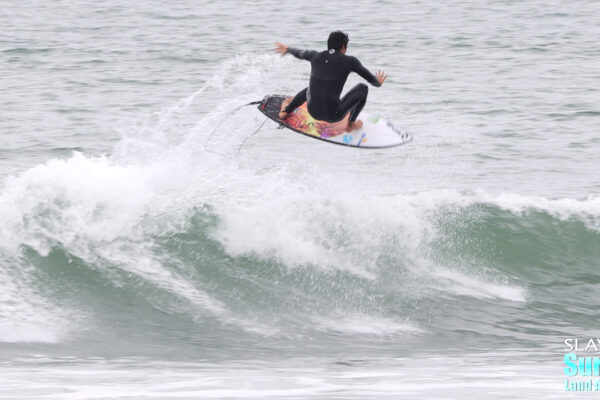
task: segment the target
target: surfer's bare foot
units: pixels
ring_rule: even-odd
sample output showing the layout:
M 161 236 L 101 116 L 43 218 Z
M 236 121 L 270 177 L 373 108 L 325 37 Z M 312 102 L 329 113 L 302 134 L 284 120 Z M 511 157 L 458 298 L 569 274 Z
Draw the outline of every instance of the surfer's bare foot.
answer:
M 349 122 L 346 129 L 346 132 L 352 132 L 350 131 L 361 129 L 363 125 L 363 122 L 360 120 L 356 120 L 358 121 Z
M 288 98 L 283 101 L 281 107 L 279 114 L 279 118 L 283 120 L 284 119 L 287 117 L 288 113 L 285 111 L 284 111 L 291 101 L 292 100 Z

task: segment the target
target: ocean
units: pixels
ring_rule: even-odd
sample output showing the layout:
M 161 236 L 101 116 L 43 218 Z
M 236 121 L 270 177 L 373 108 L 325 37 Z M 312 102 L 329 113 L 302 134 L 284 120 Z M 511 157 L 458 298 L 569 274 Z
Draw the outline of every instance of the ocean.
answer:
M 0 398 L 7 399 L 454 399 L 588 398 L 569 391 L 565 369 L 566 339 L 600 337 L 597 321 L 600 289 L 599 70 L 600 1 L 497 1 L 411 2 L 350 0 L 345 2 L 229 1 L 159 1 L 3 0 L 0 21 Z M 330 145 L 278 127 L 261 114 L 254 107 L 237 107 L 270 94 L 294 94 L 308 84 L 310 64 L 274 53 L 275 40 L 298 48 L 325 49 L 328 33 L 339 28 L 349 33 L 348 51 L 373 72 L 382 68 L 390 76 L 381 88 L 370 87 L 366 109 L 413 133 L 413 142 L 395 149 L 367 150 Z M 362 80 L 351 74 L 346 90 Z

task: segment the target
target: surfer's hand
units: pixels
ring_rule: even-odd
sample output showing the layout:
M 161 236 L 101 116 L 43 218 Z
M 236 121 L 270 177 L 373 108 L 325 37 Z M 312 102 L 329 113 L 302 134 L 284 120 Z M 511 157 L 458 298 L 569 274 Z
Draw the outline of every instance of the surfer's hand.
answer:
M 288 46 L 282 43 L 278 42 L 276 42 L 276 46 L 275 51 L 283 56 L 288 53 Z
M 385 72 L 381 70 L 378 70 L 376 74 L 376 77 L 380 84 L 381 86 L 387 78 L 387 74 L 383 73 Z

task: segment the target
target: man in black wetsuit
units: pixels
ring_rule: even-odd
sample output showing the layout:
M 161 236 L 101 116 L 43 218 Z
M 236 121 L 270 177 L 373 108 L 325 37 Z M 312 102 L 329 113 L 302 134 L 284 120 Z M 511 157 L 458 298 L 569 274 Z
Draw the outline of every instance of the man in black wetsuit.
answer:
M 351 113 L 346 131 L 350 131 L 362 128 L 362 121 L 356 119 L 367 101 L 368 87 L 360 82 L 340 99 L 341 92 L 349 74 L 355 72 L 376 87 L 380 87 L 388 76 L 382 71 L 378 71 L 375 76 L 363 66 L 357 58 L 345 55 L 349 39 L 347 34 L 340 31 L 330 33 L 328 40 L 328 50 L 320 52 L 309 50 L 297 50 L 276 41 L 276 51 L 282 55 L 289 53 L 300 59 L 311 61 L 311 73 L 309 87 L 302 90 L 290 101 L 284 101 L 279 117 L 283 119 L 306 101 L 308 101 L 307 108 L 313 118 L 330 122 L 336 122 L 342 120 L 349 111 Z

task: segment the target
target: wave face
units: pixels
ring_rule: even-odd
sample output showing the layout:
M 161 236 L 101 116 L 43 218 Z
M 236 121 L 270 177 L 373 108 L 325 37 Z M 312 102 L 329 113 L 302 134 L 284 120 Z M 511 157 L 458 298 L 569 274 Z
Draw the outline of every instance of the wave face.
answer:
M 31 347 L 61 354 L 78 345 L 87 355 L 146 354 L 150 351 L 168 357 L 243 357 L 261 347 L 266 354 L 363 354 L 461 349 L 466 341 L 473 347 L 555 346 L 576 327 L 585 327 L 595 306 L 595 299 L 580 294 L 597 290 L 596 272 L 600 255 L 600 198 L 551 198 L 518 193 L 446 188 L 428 184 L 450 175 L 437 166 L 431 179 L 422 171 L 425 154 L 448 151 L 445 143 L 438 147 L 426 142 L 395 152 L 351 152 L 314 142 L 266 124 L 262 133 L 248 137 L 262 120 L 260 114 L 246 107 L 232 114 L 229 110 L 275 88 L 268 78 L 273 58 L 243 56 L 226 63 L 222 72 L 191 96 L 131 127 L 107 156 L 92 156 L 76 152 L 6 177 L 0 190 L 0 277 L 4 283 L 0 299 L 0 343 L 9 350 Z M 221 99 L 210 110 L 202 109 L 202 98 Z

